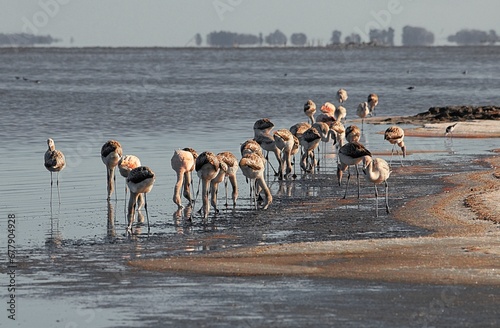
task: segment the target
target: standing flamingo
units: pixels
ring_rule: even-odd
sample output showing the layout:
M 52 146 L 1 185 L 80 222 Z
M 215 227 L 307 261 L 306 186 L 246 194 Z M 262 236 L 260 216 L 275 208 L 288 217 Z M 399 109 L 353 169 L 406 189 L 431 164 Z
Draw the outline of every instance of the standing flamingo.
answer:
M 125 155 L 120 158 L 118 165 L 117 165 L 121 176 L 125 178 L 126 179 L 131 170 L 142 165 L 138 157 L 134 155 Z M 139 201 L 138 210 L 143 206 L 144 202 L 144 198 L 142 194 L 140 194 L 139 197 Z M 125 183 L 125 198 L 126 200 L 128 186 Z
M 131 170 L 126 179 L 126 183 L 130 190 L 130 195 L 128 209 L 128 224 L 127 231 L 131 232 L 132 224 L 134 220 L 135 214 L 135 210 L 139 195 L 144 193 L 144 198 L 145 202 L 144 207 L 146 212 L 148 229 L 148 235 L 150 231 L 149 217 L 148 214 L 146 194 L 151 191 L 155 180 L 155 175 L 153 171 L 148 167 L 144 166 L 140 166 Z
M 355 166 L 357 175 L 358 193 L 358 199 L 360 194 L 360 188 L 358 164 L 363 161 L 365 162 L 371 155 L 370 151 L 369 151 L 361 144 L 357 142 L 350 142 L 345 145 L 339 149 L 339 155 L 340 163 L 337 169 L 337 174 L 339 185 L 340 187 L 343 173 L 347 167 L 348 171 L 348 175 L 345 192 L 343 198 L 346 198 L 348 186 L 350 178 L 350 173 L 349 166 Z
M 323 142 L 323 157 L 327 156 L 326 155 L 326 146 L 333 138 L 333 144 L 337 143 L 336 142 L 336 136 L 334 131 L 330 128 L 330 124 L 323 122 L 317 122 L 312 125 L 312 127 L 313 127 L 319 132 L 321 137 L 321 141 Z M 318 167 L 319 165 L 320 160 L 318 158 Z
M 358 116 L 362 119 L 362 131 L 364 128 L 364 120 L 370 113 L 370 109 L 368 103 L 369 102 L 363 102 L 358 105 L 357 112 L 356 112 Z
M 225 206 L 228 207 L 228 179 L 232 186 L 232 193 L 233 207 L 237 206 L 236 205 L 236 201 L 238 196 L 238 191 L 236 173 L 239 167 L 238 165 L 238 161 L 235 155 L 228 151 L 224 152 L 219 152 L 216 156 L 219 161 L 221 169 L 219 171 L 218 175 L 213 179 L 210 182 L 211 203 L 214 208 L 216 213 L 220 212 L 217 207 L 218 186 L 223 180 L 225 183 L 225 193 L 226 199 Z
M 345 131 L 345 137 L 348 142 L 359 142 L 361 136 L 361 132 L 359 128 L 355 125 L 350 125 L 352 126 L 348 126 Z
M 294 149 L 295 144 L 294 139 L 294 135 L 287 129 L 281 129 L 274 132 L 274 139 L 277 147 L 281 150 L 282 154 L 282 162 L 286 165 L 285 172 L 284 176 L 286 180 L 290 176 L 292 169 L 292 153 Z M 279 176 L 281 180 L 283 177 L 283 172 L 279 171 Z
M 305 103 L 304 108 L 304 113 L 310 120 L 311 124 L 313 124 L 315 122 L 314 115 L 316 112 L 316 104 L 311 100 L 309 100 Z
M 403 154 L 403 158 L 406 157 L 406 148 L 404 142 L 404 130 L 401 128 L 397 126 L 392 126 L 388 128 L 387 128 L 384 134 L 384 140 L 388 141 L 393 145 L 391 153 L 391 159 L 390 163 L 392 163 L 392 158 L 395 146 L 399 146 L 401 149 Z M 401 158 L 400 157 L 401 163 L 403 167 L 403 163 Z M 399 156 L 399 153 L 396 149 L 396 151 Z
M 321 140 L 321 136 L 315 127 L 311 127 L 303 133 L 299 141 L 303 149 L 303 154 L 301 158 L 301 168 L 306 172 L 312 172 L 316 166 L 316 162 L 315 158 L 314 151 L 318 146 Z
M 101 158 L 107 169 L 107 199 L 109 200 L 112 193 L 114 189 L 113 180 L 116 188 L 115 166 L 117 166 L 120 159 L 123 153 L 122 148 L 119 142 L 115 140 L 109 140 L 102 146 L 101 151 Z
M 276 145 L 273 134 L 269 134 L 265 133 L 267 134 L 257 134 L 254 139 L 260 145 L 262 149 L 266 151 L 266 159 L 271 166 L 275 174 L 275 175 L 279 175 L 279 172 L 282 172 L 282 166 L 281 151 Z M 269 161 L 268 154 L 269 152 L 273 152 L 278 162 L 278 171 L 276 171 Z
M 51 176 L 51 187 L 50 204 L 52 208 L 52 197 L 53 175 L 52 177 L 53 172 L 57 172 L 56 181 L 58 191 L 58 195 L 59 203 L 60 204 L 59 179 L 59 172 L 65 168 L 66 164 L 64 154 L 60 151 L 55 149 L 55 143 L 50 137 L 47 141 L 48 149 L 45 153 L 44 158 L 44 165 L 46 169 L 50 172 Z
M 215 178 L 218 174 L 220 169 L 220 163 L 215 154 L 211 152 L 207 151 L 202 153 L 196 158 L 195 165 L 195 169 L 202 185 L 202 201 L 203 199 L 202 214 L 204 219 L 208 218 L 208 214 L 210 210 L 210 204 L 208 196 L 209 192 L 209 185 L 211 180 Z M 198 188 L 197 195 L 199 191 L 199 186 Z
M 334 118 L 336 109 L 335 105 L 329 102 L 326 102 L 321 106 L 320 111 L 321 109 L 321 114 L 320 114 L 316 117 L 316 121 L 324 121 L 329 118 Z
M 385 186 L 385 198 L 386 212 L 389 213 L 388 194 L 388 185 L 387 180 L 392 172 L 388 163 L 384 160 L 380 158 L 375 158 L 367 157 L 364 164 L 363 171 L 365 173 L 365 177 L 367 181 L 373 183 L 375 188 L 376 206 L 376 214 L 378 218 L 378 195 L 377 184 L 384 182 Z
M 335 110 L 334 113 L 334 117 L 336 121 L 341 121 L 343 120 L 345 124 L 347 112 L 345 108 L 343 106 L 339 105 Z
M 179 209 L 183 207 L 181 200 L 181 189 L 183 190 L 183 194 L 185 198 L 189 201 L 189 205 L 191 205 L 193 200 L 190 187 L 192 182 L 192 172 L 195 168 L 195 161 L 198 155 L 196 151 L 192 148 L 186 147 L 187 148 L 179 149 L 175 150 L 173 155 L 171 159 L 171 165 L 172 169 L 176 172 L 177 177 L 177 181 L 174 188 L 173 202 L 177 205 Z
M 47 170 L 51 173 L 51 187 L 53 184 L 52 172 L 57 172 L 56 183 L 58 186 L 59 182 L 59 178 L 58 180 L 59 172 L 65 168 L 66 164 L 64 154 L 60 151 L 55 149 L 55 143 L 50 137 L 47 141 L 48 149 L 45 153 L 44 158 L 44 165 Z
M 269 134 L 274 126 L 274 125 L 270 120 L 269 118 L 262 118 L 264 119 L 260 119 L 255 122 L 253 127 L 255 136 L 259 134 Z
M 248 153 L 255 153 L 262 157 L 263 157 L 262 150 L 261 146 L 254 140 L 252 139 L 248 139 L 243 143 L 241 144 L 240 149 L 241 156 L 243 156 Z
M 378 95 L 373 93 L 368 95 L 367 100 L 369 107 L 370 111 L 370 115 L 375 116 L 375 108 L 378 104 Z
M 255 202 L 255 206 L 257 207 L 257 197 L 256 186 L 263 190 L 265 194 L 265 200 L 263 205 L 263 209 L 267 209 L 272 202 L 273 198 L 271 193 L 265 181 L 264 175 L 265 163 L 264 164 L 265 159 L 261 156 L 255 153 L 251 153 L 247 152 L 241 159 L 239 163 L 241 170 L 246 179 L 250 181 L 250 195 L 251 199 Z
M 346 90 L 342 88 L 338 90 L 336 94 L 337 101 L 341 104 L 342 104 L 348 99 L 348 95 Z

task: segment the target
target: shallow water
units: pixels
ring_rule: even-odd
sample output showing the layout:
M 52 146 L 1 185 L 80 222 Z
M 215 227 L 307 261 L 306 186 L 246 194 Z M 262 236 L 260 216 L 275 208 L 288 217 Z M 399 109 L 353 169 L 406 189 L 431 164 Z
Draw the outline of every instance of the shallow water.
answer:
M 0 224 L 5 232 L 8 213 L 16 216 L 15 242 L 19 252 L 33 263 L 21 277 L 30 290 L 20 290 L 26 305 L 20 305 L 19 314 L 28 324 L 27 307 L 46 313 L 43 301 L 25 299 L 32 292 L 42 298 L 51 297 L 61 306 L 59 326 L 86 316 L 62 309 L 75 309 L 87 315 L 86 301 L 75 295 L 88 294 L 76 281 L 96 274 L 93 268 L 111 261 L 113 267 L 135 257 L 206 251 L 257 244 L 336 239 L 412 236 L 427 232 L 396 222 L 386 215 L 366 226 L 366 221 L 373 216 L 373 200 L 366 190 L 361 201 L 346 204 L 338 210 L 354 214 L 352 220 L 337 222 L 330 233 L 324 233 L 324 226 L 310 228 L 312 220 L 320 220 L 307 204 L 326 195 L 340 198 L 343 192 L 336 182 L 334 149 L 330 144 L 318 174 L 283 183 L 271 176 L 269 182 L 279 212 L 257 213 L 251 209 L 248 185 L 240 172 L 239 176 L 240 196 L 235 210 L 225 210 L 204 225 L 196 214 L 192 223 L 186 222 L 172 201 L 175 174 L 169 165 L 173 150 L 189 146 L 200 152 L 209 150 L 215 153 L 228 150 L 239 156 L 239 144 L 253 136 L 253 123 L 264 116 L 270 118 L 277 128 L 287 128 L 306 119 L 302 109 L 306 99 L 313 99 L 317 105 L 334 100 L 335 91 L 342 86 L 349 91 L 347 125 L 353 123 L 355 107 L 372 91 L 379 95 L 378 116 L 411 115 L 425 111 L 431 106 L 461 104 L 485 105 L 498 103 L 500 71 L 497 62 L 500 49 L 496 47 L 390 48 L 354 50 L 300 49 L 60 49 L 0 49 L 0 74 L 2 156 L 0 178 L 3 183 Z M 146 226 L 137 227 L 133 239 L 126 236 L 124 179 L 118 175 L 116 195 L 109 204 L 106 200 L 106 170 L 100 158 L 100 148 L 105 141 L 112 138 L 120 141 L 126 154 L 135 154 L 157 174 L 154 187 L 147 197 L 151 234 L 148 240 Z M 444 175 L 455 166 L 498 147 L 498 139 L 409 138 L 405 140 L 410 154 L 404 164 L 442 162 L 443 168 L 436 174 Z M 90 309 L 99 312 L 93 324 L 97 327 L 128 325 L 132 313 L 123 300 L 130 295 L 124 290 L 117 296 L 107 296 Z M 42 165 L 47 137 L 54 138 L 57 148 L 65 152 L 67 167 L 59 176 L 60 205 L 56 184 L 50 188 L 50 175 Z M 380 134 L 387 126 L 365 124 L 362 142 L 374 153 L 386 158 L 391 149 Z M 210 279 L 191 285 L 188 278 L 167 277 L 172 286 L 186 288 L 186 294 L 204 288 L 215 291 Z M 394 173 L 391 179 L 400 184 L 390 197 L 395 206 L 403 206 L 411 177 L 400 178 Z M 232 310 L 215 309 L 215 299 L 197 305 L 208 317 L 229 315 Z M 306 204 L 305 208 L 284 210 L 283 205 L 298 199 Z M 158 276 L 147 274 L 146 289 L 157 283 Z M 248 282 L 256 296 L 262 280 Z M 61 262 L 53 267 L 40 263 L 48 259 Z M 189 314 L 180 313 L 174 323 L 189 319 Z M 223 282 L 224 293 L 233 293 L 232 286 Z M 172 317 L 177 310 L 171 301 L 168 311 Z M 160 296 L 152 292 L 150 303 L 158 302 Z M 154 315 L 144 309 L 140 320 Z M 429 180 L 425 192 L 436 192 Z M 90 263 L 85 272 L 78 272 L 85 261 Z M 68 295 L 60 299 L 55 285 Z M 15 78 L 16 76 L 41 81 L 36 83 Z M 224 204 L 222 187 L 218 204 Z M 147 325 L 149 321 L 139 321 L 133 325 Z M 280 224 L 267 223 L 271 216 Z M 52 289 L 44 290 L 44 280 Z M 194 191 L 199 182 L 195 176 Z

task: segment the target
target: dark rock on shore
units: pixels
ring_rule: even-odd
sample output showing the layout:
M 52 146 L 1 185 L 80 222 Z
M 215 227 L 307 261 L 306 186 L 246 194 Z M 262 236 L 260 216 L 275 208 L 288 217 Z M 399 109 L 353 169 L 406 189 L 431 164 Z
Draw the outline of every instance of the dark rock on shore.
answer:
M 480 120 L 500 120 L 500 107 L 494 106 L 447 106 L 443 107 L 432 107 L 426 112 L 421 113 L 408 118 L 425 121 L 432 122 L 457 121 Z

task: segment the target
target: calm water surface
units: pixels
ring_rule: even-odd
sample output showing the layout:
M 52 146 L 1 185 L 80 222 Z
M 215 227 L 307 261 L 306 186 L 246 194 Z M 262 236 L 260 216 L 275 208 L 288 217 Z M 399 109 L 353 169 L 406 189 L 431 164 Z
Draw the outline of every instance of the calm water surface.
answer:
M 0 49 L 0 135 L 3 155 L 0 163 L 2 228 L 6 226 L 7 213 L 16 215 L 16 244 L 23 250 L 43 248 L 46 242 L 56 240 L 74 251 L 74 245 L 105 242 L 110 237 L 109 226 L 111 221 L 113 239 L 125 240 L 125 209 L 124 179 L 117 175 L 117 201 L 106 202 L 106 170 L 100 158 L 100 148 L 107 139 L 119 139 L 126 154 L 134 154 L 155 171 L 157 178 L 153 190 L 147 197 L 153 235 L 167 236 L 202 231 L 206 228 L 196 224 L 186 230 L 178 226 L 173 218 L 176 208 L 172 201 L 175 174 L 169 164 L 174 149 L 186 147 L 217 152 L 228 150 L 239 156 L 239 144 L 253 136 L 253 122 L 264 117 L 270 118 L 277 128 L 288 128 L 298 122 L 306 121 L 302 106 L 308 98 L 314 100 L 318 106 L 327 101 L 335 102 L 335 92 L 342 87 L 349 92 L 347 126 L 356 118 L 355 109 L 373 91 L 380 99 L 377 111 L 381 116 L 412 115 L 425 111 L 431 106 L 452 105 L 498 105 L 500 90 L 500 47 L 435 47 L 430 48 L 380 48 L 356 50 L 306 49 L 110 49 L 103 48 L 65 49 L 46 48 L 20 49 Z M 454 162 L 466 155 L 485 155 L 489 149 L 498 147 L 498 140 L 455 140 L 452 145 L 435 138 L 407 138 L 407 147 L 414 152 L 409 161 L 428 159 Z M 50 175 L 42 165 L 48 137 L 55 139 L 56 147 L 66 154 L 67 167 L 60 175 L 60 206 L 55 186 L 52 191 L 53 203 L 51 207 Z M 385 126 L 365 125 L 364 143 L 373 152 L 390 152 L 390 146 L 378 132 L 385 130 Z M 248 186 L 240 172 L 240 198 L 238 210 L 250 212 Z M 325 173 L 334 173 L 334 155 L 330 154 L 323 167 Z M 274 194 L 278 192 L 279 183 L 272 177 L 269 183 Z M 227 220 L 217 226 L 218 232 L 226 229 L 231 223 Z M 436 150 L 434 154 L 419 153 L 418 150 Z M 110 311 L 103 318 L 114 317 L 114 312 Z M 194 177 L 195 191 L 198 180 Z

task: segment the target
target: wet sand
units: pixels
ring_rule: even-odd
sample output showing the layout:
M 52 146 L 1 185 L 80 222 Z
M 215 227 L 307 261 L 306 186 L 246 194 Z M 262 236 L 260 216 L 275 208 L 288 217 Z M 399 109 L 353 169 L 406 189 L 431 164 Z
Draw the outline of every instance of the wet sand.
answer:
M 392 215 L 396 220 L 432 231 L 428 236 L 419 237 L 289 243 L 285 244 L 257 246 L 191 256 L 175 256 L 159 259 L 131 260 L 128 264 L 134 268 L 143 270 L 179 272 L 229 276 L 292 276 L 357 279 L 375 281 L 408 283 L 478 285 L 500 286 L 500 266 L 498 259 L 500 252 L 500 230 L 498 224 L 500 220 L 500 157 L 493 152 L 491 157 L 480 161 L 487 169 L 468 173 L 466 166 L 463 171 L 443 177 L 445 186 L 439 193 L 416 198 L 394 209 Z M 477 122 L 460 122 L 460 128 L 465 136 L 477 135 Z M 424 125 L 419 132 L 432 136 L 446 124 L 438 125 Z M 404 166 L 404 175 L 420 174 L 428 168 Z M 500 136 L 500 121 L 488 121 L 488 126 Z M 324 203 L 317 211 L 328 211 L 328 204 Z M 489 133 L 481 137 L 491 137 Z

